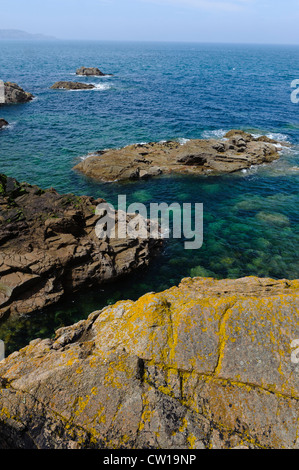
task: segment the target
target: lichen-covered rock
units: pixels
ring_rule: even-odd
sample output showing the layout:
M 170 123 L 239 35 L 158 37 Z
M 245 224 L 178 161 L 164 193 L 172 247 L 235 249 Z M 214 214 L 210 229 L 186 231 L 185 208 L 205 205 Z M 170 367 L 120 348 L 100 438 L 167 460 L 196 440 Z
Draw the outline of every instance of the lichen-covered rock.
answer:
M 97 204 L 105 202 L 101 199 L 95 200 L 87 196 L 78 197 L 72 194 L 60 195 L 54 189 L 42 190 L 38 187 L 19 182 L 0 174 L 0 317 L 12 314 L 27 314 L 41 309 L 57 302 L 65 294 L 113 280 L 147 264 L 162 240 L 134 238 L 111 238 L 99 239 L 95 232 L 96 223 L 100 216 L 95 214 Z M 116 217 L 116 234 L 118 233 Z
M 11 104 L 24 103 L 32 100 L 34 97 L 31 93 L 24 91 L 20 86 L 15 83 L 8 82 L 4 82 L 4 93 L 5 103 L 3 104 Z
M 90 315 L 88 319 L 69 327 L 58 330 L 54 339 L 36 340 L 0 363 L 0 447 L 51 448 L 171 448 L 179 449 L 226 448 L 298 448 L 299 375 L 297 366 L 292 361 L 292 341 L 299 338 L 299 281 L 250 278 L 216 281 L 210 278 L 185 279 L 179 286 L 158 294 L 152 293 L 145 295 L 136 302 L 122 301 Z
M 95 87 L 95 85 L 91 84 L 87 84 L 78 82 L 60 81 L 51 86 L 51 89 L 57 89 L 76 90 L 87 90 L 94 89 Z
M 167 173 L 203 174 L 208 175 L 234 172 L 243 169 L 247 169 L 254 165 L 269 163 L 279 158 L 279 147 L 281 143 L 271 139 L 262 140 L 242 131 L 234 130 L 225 135 L 226 140 L 218 140 L 214 139 L 202 140 L 195 139 L 187 141 L 182 144 L 174 141 L 154 143 L 129 145 L 121 149 L 112 149 L 98 152 L 89 156 L 74 167 L 90 177 L 104 181 L 129 180 L 145 179 Z

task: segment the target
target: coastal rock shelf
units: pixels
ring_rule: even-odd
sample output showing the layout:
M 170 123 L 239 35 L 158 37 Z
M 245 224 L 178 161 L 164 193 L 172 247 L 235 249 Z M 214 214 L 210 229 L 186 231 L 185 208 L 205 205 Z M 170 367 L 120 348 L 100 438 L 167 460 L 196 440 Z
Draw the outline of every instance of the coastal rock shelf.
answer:
M 245 448 L 298 448 L 299 375 L 292 357 L 292 342 L 299 337 L 299 281 L 263 279 L 249 277 L 236 280 L 215 280 L 211 278 L 184 279 L 179 286 L 157 294 L 146 294 L 137 301 L 121 301 L 92 314 L 75 325 L 58 330 L 54 339 L 37 339 L 0 363 L 0 439 L 3 448 L 158 448 L 162 449 Z
M 100 180 L 110 182 L 120 180 L 128 180 L 145 179 L 167 173 L 204 174 L 217 174 L 234 172 L 243 169 L 247 169 L 254 165 L 258 165 L 271 162 L 279 158 L 279 154 L 277 146 L 281 143 L 263 136 L 258 138 L 242 131 L 234 130 L 226 134 L 226 140 L 219 141 L 215 139 L 203 140 L 190 140 L 183 144 L 173 141 L 159 143 L 137 144 L 128 146 L 121 149 L 113 149 L 99 152 L 88 157 L 75 166 L 76 169 L 90 177 Z
M 92 84 L 88 84 L 77 82 L 59 81 L 60 82 L 56 82 L 53 86 L 52 84 L 51 89 L 57 89 L 76 90 L 83 90 L 94 89 L 95 87 L 96 86 Z
M 27 314 L 41 309 L 57 302 L 65 294 L 113 280 L 147 264 L 161 242 L 160 240 L 146 239 L 98 239 L 95 232 L 95 226 L 99 216 L 95 215 L 96 205 L 105 201 L 101 199 L 95 200 L 88 196 L 77 197 L 72 194 L 60 195 L 53 189 L 43 190 L 25 183 L 21 184 L 15 180 L 0 174 L 0 318 L 12 314 Z
M 15 83 L 8 82 L 4 82 L 4 93 L 5 103 L 3 104 L 13 104 L 24 103 L 32 100 L 34 97 L 31 93 L 24 91 L 20 86 Z

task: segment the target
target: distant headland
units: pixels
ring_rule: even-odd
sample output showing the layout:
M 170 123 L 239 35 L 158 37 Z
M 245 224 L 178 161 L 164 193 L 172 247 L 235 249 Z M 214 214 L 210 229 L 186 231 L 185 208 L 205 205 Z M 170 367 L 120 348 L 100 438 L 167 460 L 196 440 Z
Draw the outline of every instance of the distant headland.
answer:
M 55 37 L 42 34 L 34 34 L 26 32 L 21 30 L 13 29 L 0 29 L 0 40 L 53 40 L 58 40 Z

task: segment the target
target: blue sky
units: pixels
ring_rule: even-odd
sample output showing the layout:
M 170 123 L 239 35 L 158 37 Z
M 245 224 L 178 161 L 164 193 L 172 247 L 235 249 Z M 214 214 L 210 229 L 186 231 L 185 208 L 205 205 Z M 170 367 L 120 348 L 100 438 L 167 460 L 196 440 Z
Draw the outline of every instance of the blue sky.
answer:
M 62 39 L 79 39 L 169 41 L 259 43 L 299 44 L 299 0 L 107 0 L 0 0 L 0 29 L 21 29 L 29 32 L 53 35 Z

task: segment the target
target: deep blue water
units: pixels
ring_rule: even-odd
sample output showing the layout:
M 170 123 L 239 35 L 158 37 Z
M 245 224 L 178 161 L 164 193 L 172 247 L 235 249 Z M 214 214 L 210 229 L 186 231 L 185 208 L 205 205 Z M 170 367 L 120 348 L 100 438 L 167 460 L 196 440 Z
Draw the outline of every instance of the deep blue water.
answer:
M 163 252 L 148 269 L 110 286 L 76 295 L 50 310 L 16 322 L 10 321 L 0 327 L 0 337 L 6 341 L 9 351 L 21 346 L 34 337 L 52 335 L 55 328 L 71 323 L 87 316 L 90 312 L 118 299 L 135 298 L 148 291 L 159 291 L 178 283 L 182 277 L 204 275 L 235 278 L 246 275 L 270 276 L 276 278 L 297 278 L 299 274 L 298 246 L 299 238 L 298 194 L 299 172 L 299 104 L 293 104 L 290 99 L 292 80 L 299 78 L 299 46 L 282 46 L 88 42 L 2 42 L 0 46 L 0 79 L 16 82 L 37 97 L 32 103 L 0 107 L 0 116 L 9 121 L 10 127 L 0 132 L 0 171 L 23 181 L 36 184 L 44 188 L 53 186 L 60 191 L 106 198 L 109 202 L 116 203 L 118 194 L 126 194 L 129 202 L 202 202 L 204 206 L 204 245 L 197 251 L 184 250 L 183 240 L 167 240 Z M 268 166 L 221 177 L 198 177 L 174 176 L 127 184 L 104 184 L 93 181 L 73 171 L 73 166 L 90 152 L 104 148 L 119 147 L 133 143 L 188 138 L 221 137 L 233 127 L 259 134 L 264 134 L 293 143 L 293 148 L 283 151 L 280 160 Z M 48 89 L 57 80 L 72 80 L 97 83 L 97 90 L 72 92 Z M 77 77 L 73 74 L 81 65 L 96 66 L 113 77 Z

